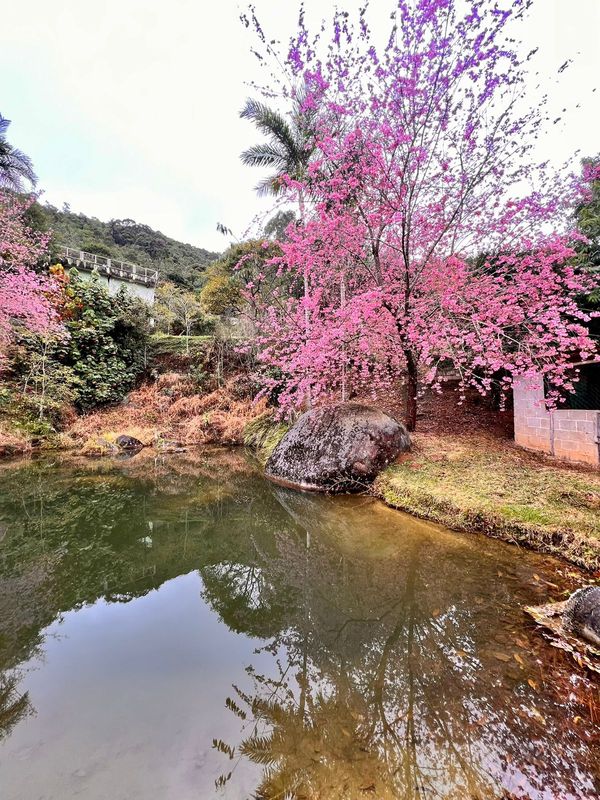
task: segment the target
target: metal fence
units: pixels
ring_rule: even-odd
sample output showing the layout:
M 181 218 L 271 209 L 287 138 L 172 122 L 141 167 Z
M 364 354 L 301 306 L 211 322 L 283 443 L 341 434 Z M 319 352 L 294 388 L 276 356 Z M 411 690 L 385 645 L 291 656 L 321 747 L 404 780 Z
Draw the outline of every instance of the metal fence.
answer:
M 129 262 L 117 260 L 73 248 L 66 247 L 61 249 L 60 256 L 69 263 L 77 265 L 86 270 L 96 271 L 100 274 L 127 281 L 136 282 L 155 286 L 158 279 L 158 271 L 154 269 L 140 266 Z

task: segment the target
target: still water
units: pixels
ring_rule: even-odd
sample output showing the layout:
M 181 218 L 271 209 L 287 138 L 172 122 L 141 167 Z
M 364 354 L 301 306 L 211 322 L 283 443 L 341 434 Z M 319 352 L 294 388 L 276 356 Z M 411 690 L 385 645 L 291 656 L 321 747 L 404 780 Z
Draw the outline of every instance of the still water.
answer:
M 267 483 L 242 452 L 216 450 L 157 458 L 147 450 L 127 461 L 45 459 L 0 467 L 0 797 L 4 800 L 195 800 L 207 798 L 381 799 L 594 798 L 600 796 L 600 710 L 597 685 L 564 653 L 550 646 L 523 613 L 522 606 L 557 599 L 583 581 L 575 569 L 484 537 L 461 535 L 415 520 L 366 497 L 327 497 L 296 493 Z

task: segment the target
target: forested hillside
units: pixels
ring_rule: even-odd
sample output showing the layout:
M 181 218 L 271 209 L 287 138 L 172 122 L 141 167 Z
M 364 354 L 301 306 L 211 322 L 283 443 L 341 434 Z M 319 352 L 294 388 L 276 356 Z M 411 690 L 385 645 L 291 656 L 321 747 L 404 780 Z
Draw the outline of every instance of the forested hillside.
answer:
M 202 276 L 207 265 L 220 254 L 172 239 L 146 225 L 127 219 L 114 219 L 108 222 L 103 222 L 96 218 L 73 212 L 66 206 L 61 210 L 47 203 L 42 205 L 38 204 L 30 211 L 35 227 L 53 231 L 53 247 L 67 246 L 159 269 L 161 281 L 170 281 L 191 288 L 199 288 L 202 282 Z

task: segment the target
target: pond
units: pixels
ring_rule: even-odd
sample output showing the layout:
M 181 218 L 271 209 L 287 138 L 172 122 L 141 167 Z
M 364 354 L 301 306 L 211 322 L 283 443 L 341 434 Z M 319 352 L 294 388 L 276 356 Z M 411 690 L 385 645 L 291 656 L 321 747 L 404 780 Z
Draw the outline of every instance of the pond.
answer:
M 600 709 L 597 684 L 566 654 L 550 646 L 521 610 L 524 605 L 557 599 L 583 581 L 576 569 L 485 537 L 458 534 L 411 518 L 366 497 L 329 497 L 298 493 L 269 484 L 242 451 L 217 450 L 159 457 L 149 451 L 124 461 L 48 458 L 0 466 L 0 783 L 2 800 L 196 800 L 200 798 L 377 798 L 529 798 L 590 800 L 600 794 Z

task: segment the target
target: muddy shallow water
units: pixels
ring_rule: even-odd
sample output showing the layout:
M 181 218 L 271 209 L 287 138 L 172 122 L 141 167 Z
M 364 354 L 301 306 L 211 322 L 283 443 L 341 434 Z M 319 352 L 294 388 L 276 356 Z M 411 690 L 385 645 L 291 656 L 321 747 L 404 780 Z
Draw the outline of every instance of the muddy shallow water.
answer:
M 566 654 L 548 645 L 521 607 L 560 599 L 583 581 L 575 568 L 483 537 L 457 534 L 391 510 L 369 497 L 323 497 L 298 493 L 267 483 L 240 451 L 218 450 L 157 458 L 147 451 L 125 461 L 44 459 L 0 467 L 0 797 L 4 800 L 194 800 L 206 798 L 444 798 L 592 799 L 600 795 L 600 708 L 597 683 Z

